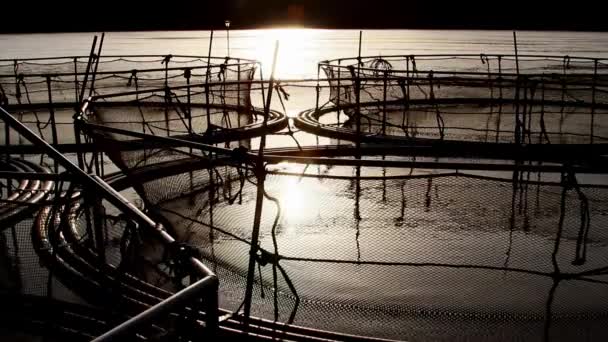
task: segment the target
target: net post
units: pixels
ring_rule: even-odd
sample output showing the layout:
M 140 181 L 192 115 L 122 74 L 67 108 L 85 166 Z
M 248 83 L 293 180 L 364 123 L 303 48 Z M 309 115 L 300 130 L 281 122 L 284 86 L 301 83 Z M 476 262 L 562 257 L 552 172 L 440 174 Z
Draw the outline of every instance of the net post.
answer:
M 210 62 L 211 57 L 212 45 L 214 32 L 215 31 L 211 30 L 210 35 L 209 45 L 207 59 L 207 66 L 205 76 L 205 88 L 204 86 L 205 92 L 206 107 L 207 121 L 207 131 L 210 132 L 212 127 L 210 110 L 209 105 L 210 105 L 209 92 L 210 88 L 209 87 L 209 78 L 211 70 L 211 60 Z
M 357 73 L 355 81 L 356 112 L 355 114 L 356 116 L 356 158 L 359 159 L 361 158 L 361 150 L 360 152 L 361 144 L 361 117 L 360 100 L 361 82 L 360 78 L 361 60 L 362 30 L 359 33 L 358 58 L 357 56 Z
M 503 100 L 503 96 L 502 73 L 502 55 L 497 55 L 498 61 L 498 79 L 499 97 L 499 101 L 498 105 L 499 105 L 496 124 L 496 133 L 495 142 L 498 143 L 499 141 L 501 121 L 502 114 Z
M 57 126 L 56 128 L 55 114 L 52 96 L 51 79 L 47 74 L 46 78 L 47 90 L 50 120 L 52 137 L 52 142 L 53 146 L 58 147 Z M 58 166 L 57 161 L 53 158 L 54 172 L 58 174 Z
M 73 59 L 74 67 L 74 89 L 75 93 L 74 102 L 77 103 L 78 103 L 79 99 L 79 91 L 78 72 L 78 57 L 74 57 Z
M 386 111 L 387 91 L 387 86 L 388 70 L 384 70 L 383 89 L 383 105 L 382 126 L 382 132 L 383 136 L 386 136 L 386 119 L 387 115 Z
M 598 67 L 598 60 L 596 57 L 594 60 L 594 69 L 592 81 L 592 95 L 591 93 L 592 99 L 591 98 L 592 103 L 591 105 L 590 134 L 590 143 L 593 144 L 594 142 L 594 128 L 595 120 L 596 98 L 597 77 Z
M 264 107 L 263 132 L 260 138 L 260 143 L 257 161 L 254 168 L 257 181 L 257 189 L 254 222 L 252 231 L 251 246 L 248 266 L 247 281 L 244 303 L 244 310 L 245 328 L 247 328 L 250 318 L 253 290 L 253 286 L 255 274 L 255 269 L 258 246 L 259 234 L 264 195 L 265 168 L 264 163 L 264 150 L 266 138 L 266 130 L 273 91 L 276 64 L 279 45 L 279 41 L 275 41 L 275 45 L 271 75 L 269 81 L 268 89 L 269 89 Z M 263 90 L 263 80 L 261 84 Z
M 100 57 L 102 49 L 105 36 L 105 31 L 101 36 L 99 46 L 97 52 L 95 56 L 95 64 L 92 76 L 91 82 L 91 86 L 89 90 L 89 97 L 93 95 L 95 85 L 96 77 L 100 59 Z

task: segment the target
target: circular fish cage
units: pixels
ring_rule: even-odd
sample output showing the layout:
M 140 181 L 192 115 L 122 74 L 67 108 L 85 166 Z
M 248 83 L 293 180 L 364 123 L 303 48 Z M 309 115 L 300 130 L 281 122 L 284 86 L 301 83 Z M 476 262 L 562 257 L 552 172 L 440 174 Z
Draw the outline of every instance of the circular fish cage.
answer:
M 121 93 L 94 97 L 87 103 L 76 123 L 87 139 L 105 145 L 104 150 L 111 160 L 123 170 L 173 160 L 175 155 L 168 156 L 152 142 L 146 141 L 145 136 L 153 136 L 184 140 L 210 144 L 222 144 L 249 147 L 250 139 L 282 130 L 288 125 L 288 119 L 284 113 L 272 109 L 265 113 L 264 109 L 256 107 L 252 104 L 252 98 L 261 97 L 262 88 L 253 88 L 251 82 L 220 82 L 127 93 Z M 187 158 L 188 153 L 192 153 L 192 149 L 185 149 L 182 158 Z
M 76 143 L 74 134 L 72 118 L 75 106 L 79 106 L 87 97 L 121 93 L 150 91 L 167 87 L 187 87 L 195 84 L 219 82 L 233 83 L 225 87 L 236 89 L 235 83 L 241 83 L 239 95 L 244 100 L 251 88 L 245 84 L 254 79 L 256 71 L 260 68 L 260 63 L 254 60 L 231 57 L 172 55 L 109 55 L 107 56 L 76 56 L 4 60 L 0 60 L 0 105 L 15 115 L 25 124 L 49 142 L 67 144 Z M 208 103 L 214 103 L 217 99 L 211 99 Z
M 179 243 L 195 248 L 220 279 L 219 301 L 223 312 L 236 321 L 222 323 L 237 328 L 243 303 L 249 302 L 251 318 L 264 320 L 276 338 L 293 332 L 342 339 L 357 337 L 416 340 L 535 340 L 566 341 L 584 336 L 590 340 L 605 340 L 608 248 L 605 226 L 608 207 L 608 186 L 600 170 L 577 164 L 564 165 L 548 162 L 410 156 L 406 151 L 380 153 L 363 147 L 350 155 L 342 149 L 309 149 L 301 152 L 267 151 L 261 169 L 254 156 L 240 153 L 182 158 L 183 154 L 165 146 L 164 155 L 174 155 L 173 162 L 139 167 L 107 179 L 116 190 L 139 195 L 148 214 L 163 224 Z M 130 270 L 119 292 L 113 286 L 113 295 L 127 294 L 142 301 L 176 290 L 163 247 L 146 237 L 129 249 L 116 241 L 128 241 L 124 221 L 107 219 L 104 223 L 108 243 L 105 248 L 106 265 L 98 268 Z M 73 216 L 70 232 L 58 235 L 75 242 L 86 236 L 85 218 L 82 214 Z M 81 247 L 77 242 L 69 247 L 77 256 Z
M 575 144 L 606 143 L 608 136 L 608 99 L 606 95 L 608 76 L 608 60 L 579 57 L 485 55 L 432 55 L 347 58 L 321 62 L 319 66 L 326 74 L 330 90 L 328 103 L 300 113 L 294 122 L 297 127 L 308 132 L 332 138 L 365 143 L 378 143 L 407 144 L 434 141 L 466 143 L 521 144 Z
M 103 55 L 98 58 L 87 56 L 76 56 L 12 59 L 0 60 L 0 84 L 9 105 L 35 103 L 49 103 L 48 88 L 52 90 L 52 99 L 58 103 L 79 103 L 85 77 L 88 82 L 85 96 L 159 88 L 166 86 L 185 86 L 189 84 L 202 83 L 209 79 L 217 79 L 224 76 L 228 79 L 244 81 L 252 79 L 255 72 L 259 67 L 259 61 L 234 57 L 179 55 Z

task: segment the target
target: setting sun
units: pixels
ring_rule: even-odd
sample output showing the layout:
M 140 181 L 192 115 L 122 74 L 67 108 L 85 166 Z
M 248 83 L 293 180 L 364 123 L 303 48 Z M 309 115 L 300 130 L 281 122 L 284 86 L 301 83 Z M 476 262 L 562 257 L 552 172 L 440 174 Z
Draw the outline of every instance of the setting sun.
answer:
M 279 49 L 275 74 L 277 78 L 284 79 L 295 78 L 313 74 L 317 71 L 310 69 L 316 65 L 309 61 L 311 53 L 311 47 L 320 32 L 316 30 L 296 28 L 286 28 L 284 29 L 275 29 L 261 30 L 255 41 L 256 58 L 261 61 L 264 73 L 264 77 L 269 77 L 271 69 L 275 42 L 279 40 Z

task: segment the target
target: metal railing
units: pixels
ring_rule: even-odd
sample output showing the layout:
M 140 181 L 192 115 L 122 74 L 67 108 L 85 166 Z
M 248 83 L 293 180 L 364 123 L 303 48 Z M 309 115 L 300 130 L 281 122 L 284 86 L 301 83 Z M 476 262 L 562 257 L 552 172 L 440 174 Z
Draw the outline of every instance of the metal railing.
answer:
M 135 332 L 140 328 L 146 326 L 150 321 L 175 310 L 197 297 L 204 298 L 204 303 L 207 332 L 212 335 L 216 333 L 218 326 L 218 277 L 197 258 L 190 256 L 186 259 L 195 274 L 191 275 L 192 279 L 200 278 L 201 279 L 156 305 L 100 336 L 96 341 L 109 341 Z M 167 245 L 175 245 L 175 239 L 165 231 L 161 225 L 155 222 L 106 183 L 100 177 L 88 174 L 73 163 L 0 106 L 0 119 L 32 143 L 40 148 L 67 171 L 72 177 L 72 181 L 80 182 L 87 188 L 95 190 L 96 194 L 113 205 L 144 229 L 149 229 L 156 233 L 162 242 Z

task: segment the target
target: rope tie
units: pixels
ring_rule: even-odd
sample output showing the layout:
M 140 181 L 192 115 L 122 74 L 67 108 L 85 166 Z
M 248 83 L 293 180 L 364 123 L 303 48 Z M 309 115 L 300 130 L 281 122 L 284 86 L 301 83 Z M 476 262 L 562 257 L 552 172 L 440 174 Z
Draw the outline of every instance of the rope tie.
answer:
M 22 95 L 20 85 L 26 86 L 24 79 L 24 75 L 23 73 L 19 73 L 16 77 L 17 80 L 16 85 L 16 95 L 17 99 L 20 99 Z
M 166 55 L 163 59 L 162 58 L 161 65 L 166 65 L 164 64 L 168 65 L 173 56 L 170 54 Z
M 137 86 L 137 82 L 138 78 L 137 73 L 138 72 L 136 69 L 132 69 L 134 70 L 131 70 L 131 73 L 127 82 L 127 87 L 130 87 L 134 81 Z
M 563 59 L 563 66 L 564 74 L 568 68 L 569 70 L 570 68 L 570 63 L 571 59 L 569 55 L 565 55 Z
M 185 70 L 184 68 L 184 78 L 189 79 L 191 78 L 192 74 L 192 72 L 190 68 L 186 68 Z

